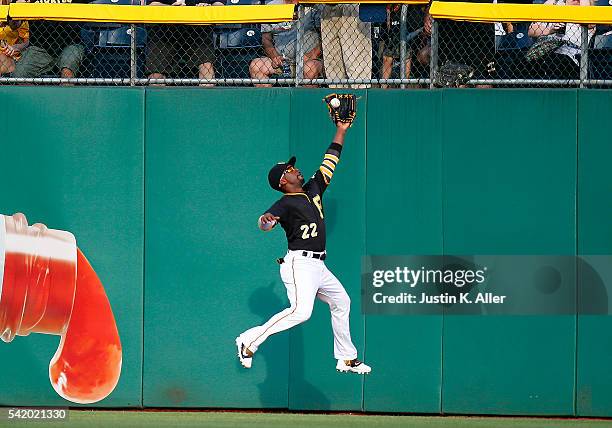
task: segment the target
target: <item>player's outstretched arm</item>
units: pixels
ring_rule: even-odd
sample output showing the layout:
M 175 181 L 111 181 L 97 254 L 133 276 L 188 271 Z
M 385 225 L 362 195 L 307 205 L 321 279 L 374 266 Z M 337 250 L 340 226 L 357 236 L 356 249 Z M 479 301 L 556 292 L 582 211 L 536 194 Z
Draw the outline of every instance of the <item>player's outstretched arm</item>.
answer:
M 345 138 L 346 133 L 349 128 L 352 125 L 349 123 L 338 122 L 336 125 L 336 132 L 334 137 L 333 142 L 343 146 Z
M 333 176 L 336 167 L 339 161 L 341 152 L 344 144 L 346 132 L 350 126 L 350 124 L 338 122 L 336 125 L 336 132 L 334 136 L 333 141 L 324 155 L 324 157 L 319 169 L 323 182 L 319 184 L 324 188 L 328 186 Z

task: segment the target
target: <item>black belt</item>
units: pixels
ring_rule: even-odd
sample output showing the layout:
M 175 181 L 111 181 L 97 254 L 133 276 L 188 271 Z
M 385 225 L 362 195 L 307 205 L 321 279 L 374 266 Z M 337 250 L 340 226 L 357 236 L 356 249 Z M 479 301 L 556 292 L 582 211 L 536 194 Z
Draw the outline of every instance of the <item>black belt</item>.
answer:
M 302 254 L 302 256 L 307 257 L 309 257 L 317 259 L 322 260 L 322 261 L 326 259 L 326 254 L 325 252 L 319 253 L 315 252 L 303 251 Z
M 315 252 L 307 251 L 302 251 L 302 256 L 314 258 L 323 261 L 326 259 L 326 253 L 324 252 L 319 253 Z M 284 262 L 284 258 L 279 258 L 275 261 L 279 264 L 283 264 Z

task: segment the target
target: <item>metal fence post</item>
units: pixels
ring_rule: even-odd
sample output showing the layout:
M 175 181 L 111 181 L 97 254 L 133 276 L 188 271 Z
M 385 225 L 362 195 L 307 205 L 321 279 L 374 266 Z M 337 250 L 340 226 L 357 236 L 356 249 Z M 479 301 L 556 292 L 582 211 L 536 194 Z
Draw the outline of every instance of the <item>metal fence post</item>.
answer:
M 588 32 L 588 25 L 581 25 L 581 46 L 580 69 L 580 87 L 583 88 L 586 86 L 586 82 L 588 79 L 588 63 L 589 65 L 588 50 L 589 41 Z
M 305 13 L 304 6 L 305 5 L 297 4 L 298 10 L 296 26 L 297 30 L 296 47 L 296 55 L 295 62 L 296 66 L 295 79 L 295 87 L 299 86 L 300 81 L 304 76 L 303 72 L 304 68 L 304 29 L 302 24 Z
M 438 59 L 438 49 L 439 45 L 438 34 L 438 21 L 432 18 L 431 41 L 430 66 L 430 88 L 434 88 L 435 73 L 437 73 Z
M 137 75 L 137 55 L 136 51 L 137 47 L 136 40 L 136 26 L 132 23 L 130 26 L 130 85 L 135 86 Z
M 400 78 L 405 80 L 406 76 L 405 68 L 406 58 L 406 50 L 407 44 L 406 39 L 407 23 L 406 25 L 407 13 L 407 5 L 403 3 L 401 7 L 400 30 Z M 403 89 L 407 86 L 402 83 L 400 87 Z

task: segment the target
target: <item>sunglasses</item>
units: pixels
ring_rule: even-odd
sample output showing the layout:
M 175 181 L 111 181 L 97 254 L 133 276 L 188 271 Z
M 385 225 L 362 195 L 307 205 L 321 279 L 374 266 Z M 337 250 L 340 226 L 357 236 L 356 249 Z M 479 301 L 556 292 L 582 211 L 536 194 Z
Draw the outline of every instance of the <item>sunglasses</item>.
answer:
M 282 179 L 286 173 L 290 173 L 296 169 L 294 167 L 290 165 L 284 171 L 280 178 L 282 181 Z M 280 179 L 279 181 L 279 188 L 280 186 Z

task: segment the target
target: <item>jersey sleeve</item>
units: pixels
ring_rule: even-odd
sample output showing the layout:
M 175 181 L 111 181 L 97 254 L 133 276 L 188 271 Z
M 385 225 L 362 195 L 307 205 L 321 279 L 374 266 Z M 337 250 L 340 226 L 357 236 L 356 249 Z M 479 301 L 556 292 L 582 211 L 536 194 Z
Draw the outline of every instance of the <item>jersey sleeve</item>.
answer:
M 312 178 L 312 180 L 316 182 L 322 194 L 324 192 L 330 183 L 339 160 L 342 149 L 342 145 L 336 143 L 332 143 L 324 155 L 321 165 Z

